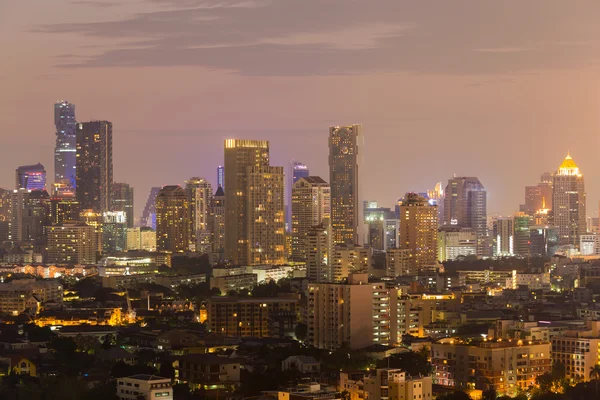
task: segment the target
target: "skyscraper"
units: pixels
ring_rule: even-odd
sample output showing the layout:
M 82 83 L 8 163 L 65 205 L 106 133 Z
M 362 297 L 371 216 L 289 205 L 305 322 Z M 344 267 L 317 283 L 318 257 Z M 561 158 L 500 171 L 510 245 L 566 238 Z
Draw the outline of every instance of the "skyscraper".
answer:
M 126 216 L 126 223 L 128 228 L 132 228 L 134 224 L 134 189 L 129 184 L 125 183 L 113 183 L 112 188 L 112 193 L 111 198 L 112 206 L 111 210 L 124 212 Z
M 443 225 L 450 226 L 455 226 L 459 228 L 469 228 L 477 235 L 477 256 L 485 256 L 489 255 L 487 236 L 487 192 L 477 177 L 454 177 L 449 180 L 444 193 L 444 220 Z
M 12 201 L 12 190 L 4 189 L 0 189 L 0 243 L 8 241 L 11 236 L 11 221 L 12 209 L 11 205 Z
M 513 256 L 515 255 L 514 246 L 514 221 L 512 217 L 499 217 L 493 221 L 493 256 L 498 257 Z
M 569 154 L 568 154 L 553 177 L 553 200 L 552 205 L 554 225 L 559 238 L 559 245 L 573 245 L 578 249 L 581 235 L 586 233 L 586 195 L 583 175 Z
M 211 235 L 212 252 L 219 255 L 219 259 L 221 259 L 223 255 L 225 244 L 225 194 L 222 186 L 219 186 L 211 199 L 210 208 L 209 228 Z
M 362 210 L 362 201 L 359 188 L 359 166 L 360 162 L 359 149 L 363 144 L 362 125 L 353 125 L 351 126 L 331 126 L 329 133 L 329 158 L 331 194 L 332 229 L 335 244 L 362 244 L 362 227 L 363 223 Z
M 103 255 L 108 255 L 124 251 L 126 247 L 126 242 L 127 220 L 125 211 L 108 211 L 103 213 L 102 242 L 103 249 L 102 251 Z
M 433 265 L 437 263 L 437 246 L 438 224 L 437 220 L 438 214 L 437 205 L 431 205 L 426 198 L 415 193 L 407 193 L 400 207 L 400 249 L 411 249 L 414 270 L 410 273 L 418 273 L 419 269 L 428 265 Z
M 226 139 L 224 153 L 225 165 L 225 179 L 227 186 L 225 193 L 226 212 L 225 217 L 225 257 L 236 265 L 248 265 L 249 261 L 248 255 L 250 245 L 248 231 L 248 214 L 247 210 L 248 196 L 248 171 L 253 167 L 260 168 L 269 166 L 269 141 L 230 139 Z
M 181 187 L 177 185 L 172 185 L 168 186 L 164 186 L 158 193 L 156 197 L 156 238 L 158 251 L 183 252 L 188 250 L 189 246 L 189 208 L 188 199 L 185 190 Z
M 309 176 L 310 172 L 307 166 L 300 162 L 295 161 L 289 164 L 289 169 L 287 173 L 285 189 L 285 201 L 286 223 L 286 228 L 288 232 L 292 232 L 292 190 L 294 183 L 298 181 L 300 178 Z
M 535 186 L 525 186 L 525 203 L 522 207 L 522 211 L 530 215 L 534 215 L 541 210 L 552 209 L 552 178 L 550 173 L 544 173 L 541 177 L 541 181 Z
M 161 189 L 160 187 L 152 187 L 149 194 L 146 204 L 144 208 L 140 222 L 140 225 L 150 227 L 154 230 L 156 230 L 156 203 L 155 203 L 157 195 Z
M 110 199 L 112 194 L 113 174 L 112 151 L 112 123 L 107 121 L 92 121 L 77 124 L 76 141 L 76 175 L 77 197 L 82 209 L 92 209 L 98 212 L 110 211 L 112 204 Z
M 291 198 L 292 220 L 292 258 L 297 261 L 305 261 L 307 257 L 308 244 L 307 239 L 307 235 L 312 226 L 321 225 L 325 218 L 330 219 L 331 215 L 331 189 L 329 184 L 320 177 L 316 176 L 300 177 L 293 185 Z
M 41 163 L 38 163 L 34 165 L 29 165 L 21 166 L 17 168 L 15 174 L 16 180 L 15 185 L 15 189 L 40 190 L 46 190 L 46 171 L 44 167 Z
M 225 174 L 224 167 L 220 165 L 217 168 L 217 187 L 219 187 L 223 188 L 223 191 L 225 188 Z
M 56 130 L 56 138 L 54 163 L 54 182 L 68 181 L 72 188 L 76 188 L 76 130 L 75 105 L 65 101 L 61 101 L 54 104 L 54 119 Z
M 70 193 L 71 194 L 55 195 L 50 198 L 50 223 L 59 225 L 64 223 L 78 221 L 79 219 L 79 204 L 76 199 L 74 194 Z
M 248 265 L 284 264 L 286 260 L 285 253 L 285 226 L 284 203 L 284 174 L 283 167 L 271 166 L 249 166 L 247 170 L 247 217 Z
M 28 242 L 37 245 L 42 245 L 44 240 L 44 235 L 45 227 L 50 223 L 50 200 L 47 191 L 43 190 L 33 190 L 19 189 L 13 191 L 11 201 L 11 240 L 15 242 Z
M 210 183 L 203 178 L 193 177 L 186 182 L 185 192 L 186 191 L 189 209 L 189 220 L 190 226 L 189 231 L 190 249 L 202 253 L 209 253 L 211 250 L 211 234 L 209 228 L 210 199 L 212 195 L 212 188 Z
M 321 224 L 309 228 L 305 238 L 306 246 L 306 259 L 307 277 L 310 282 L 330 282 L 333 278 L 332 268 L 333 254 L 333 245 L 331 235 L 331 226 L 329 218 L 323 220 Z

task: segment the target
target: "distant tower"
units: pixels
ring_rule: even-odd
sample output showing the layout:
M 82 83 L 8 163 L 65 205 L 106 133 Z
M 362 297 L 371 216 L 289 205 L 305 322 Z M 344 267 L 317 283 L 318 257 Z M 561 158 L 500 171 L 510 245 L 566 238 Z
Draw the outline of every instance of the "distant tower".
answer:
M 31 165 L 21 166 L 16 169 L 16 182 L 15 189 L 40 190 L 46 190 L 46 170 L 42 164 L 38 163 L 39 164 Z
M 493 256 L 497 257 L 514 256 L 515 254 L 514 221 L 513 217 L 501 217 L 493 220 Z
M 127 219 L 126 223 L 128 228 L 132 228 L 134 223 L 134 189 L 129 184 L 125 183 L 113 183 L 112 188 L 112 197 L 111 195 L 112 206 L 111 211 L 121 211 L 125 213 Z
M 169 186 L 164 186 L 158 193 L 156 197 L 156 231 L 157 251 L 182 252 L 188 251 L 189 246 L 189 218 L 188 201 L 186 193 L 184 189 L 176 184 Z
M 56 128 L 56 139 L 54 159 L 54 183 L 68 181 L 73 189 L 76 187 L 76 130 L 75 105 L 65 101 L 61 101 L 54 104 L 54 120 Z
M 220 165 L 217 168 L 217 187 L 219 187 L 223 188 L 224 191 L 225 189 L 225 174 L 224 167 Z
M 586 195 L 583 175 L 569 154 L 562 163 L 553 177 L 553 199 L 552 203 L 553 211 L 554 226 L 559 237 L 559 245 L 572 245 L 578 249 L 580 236 L 586 233 Z
M 359 169 L 360 159 L 359 154 L 360 148 L 363 144 L 362 125 L 353 125 L 351 126 L 331 126 L 329 133 L 329 158 L 331 194 L 332 229 L 335 244 L 362 244 L 362 231 L 363 227 L 362 204 L 359 187 Z
M 211 199 L 210 208 L 209 230 L 211 234 L 212 252 L 219 255 L 219 259 L 221 259 L 223 255 L 225 244 L 225 194 L 222 186 L 219 186 Z
M 324 219 L 330 220 L 331 212 L 331 189 L 329 184 L 324 180 L 317 176 L 302 177 L 294 183 L 292 189 L 291 209 L 292 211 L 292 258 L 296 261 L 306 261 L 308 248 L 307 235 L 312 227 L 322 224 Z
M 287 171 L 285 194 L 286 228 L 288 232 L 292 232 L 292 188 L 295 182 L 297 182 L 300 178 L 309 176 L 310 172 L 307 166 L 297 160 L 289 164 L 289 171 Z
M 112 123 L 107 121 L 93 121 L 77 124 L 76 146 L 77 152 L 76 184 L 77 188 L 76 195 L 82 209 L 92 209 L 98 212 L 110 211 L 112 205 L 111 200 L 113 179 L 112 146 Z
M 189 218 L 190 228 L 189 233 L 190 245 L 190 249 L 194 250 L 201 253 L 209 253 L 211 250 L 211 235 L 209 229 L 209 212 L 210 201 L 212 194 L 212 187 L 210 183 L 203 178 L 193 177 L 186 181 L 185 191 L 186 191 L 189 208 Z
M 438 206 L 438 224 L 441 225 L 443 224 L 444 214 L 444 190 L 442 182 L 438 182 L 435 186 L 433 190 L 429 190 L 427 193 L 428 198 L 436 205 Z
M 455 226 L 459 228 L 470 228 L 476 234 L 477 240 L 477 256 L 485 256 L 489 255 L 487 233 L 487 192 L 477 177 L 454 177 L 449 180 L 444 193 L 444 218 L 443 225 L 448 226 Z
M 156 197 L 158 193 L 161 189 L 160 187 L 152 187 L 149 194 L 146 204 L 144 208 L 140 222 L 140 226 L 144 227 L 150 227 L 154 230 L 156 230 L 156 212 L 155 203 Z

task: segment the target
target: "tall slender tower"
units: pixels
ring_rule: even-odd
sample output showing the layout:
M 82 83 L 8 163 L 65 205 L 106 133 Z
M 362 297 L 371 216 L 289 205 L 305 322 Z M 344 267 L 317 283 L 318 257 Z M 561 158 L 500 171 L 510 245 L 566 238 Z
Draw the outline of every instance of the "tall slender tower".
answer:
M 73 189 L 76 185 L 76 130 L 75 105 L 65 101 L 61 101 L 54 104 L 54 119 L 56 130 L 56 139 L 54 159 L 54 179 L 55 183 L 64 182 L 68 181 Z
M 568 154 L 553 177 L 553 189 L 552 202 L 554 223 L 553 224 L 559 237 L 559 245 L 572 245 L 578 249 L 580 236 L 586 233 L 586 195 L 583 175 L 569 154 Z
M 77 124 L 76 146 L 77 152 L 76 182 L 77 190 L 77 198 L 82 209 L 92 209 L 98 212 L 110 211 L 112 205 L 111 201 L 113 178 L 112 147 L 112 123 L 107 121 L 93 121 Z
M 156 197 L 156 229 L 157 251 L 184 252 L 188 250 L 189 246 L 189 218 L 188 201 L 186 193 L 184 189 L 177 185 L 169 185 L 162 188 L 158 193 Z
M 225 194 L 222 186 L 219 186 L 211 199 L 210 208 L 209 229 L 211 233 L 211 238 L 212 252 L 219 255 L 219 259 L 222 259 L 225 245 Z
M 112 211 L 120 211 L 125 212 L 126 218 L 126 224 L 128 228 L 132 228 L 134 224 L 134 189 L 129 184 L 125 183 L 113 183 L 112 188 L 112 194 L 111 198 L 112 204 Z
M 469 228 L 476 234 L 477 240 L 477 256 L 490 256 L 487 235 L 487 192 L 477 177 L 454 177 L 449 180 L 445 190 L 444 203 L 444 218 L 443 225 L 448 226 L 455 226 L 459 228 Z
M 359 149 L 363 145 L 362 128 L 360 124 L 350 126 L 331 126 L 329 133 L 329 158 L 331 193 L 332 230 L 335 244 L 362 244 L 362 201 L 359 188 L 359 166 L 360 162 Z
M 322 224 L 324 219 L 330 219 L 331 213 L 331 192 L 330 185 L 320 177 L 316 176 L 309 176 L 298 179 L 293 185 L 291 202 L 292 216 L 292 258 L 297 261 L 305 261 L 307 257 L 308 244 L 307 239 L 307 235 L 312 227 Z
M 190 245 L 190 249 L 194 250 L 201 253 L 209 253 L 211 250 L 211 234 L 209 228 L 209 211 L 210 201 L 212 194 L 212 186 L 205 178 L 193 177 L 186 182 L 185 190 L 187 195 L 189 206 L 189 216 L 190 228 L 189 233 Z
M 263 168 L 269 166 L 269 141 L 232 139 L 226 139 L 224 153 L 225 180 L 227 187 L 225 194 L 226 213 L 225 218 L 225 258 L 237 265 L 248 265 L 249 261 L 248 257 L 250 245 L 248 231 L 248 212 L 247 208 L 248 200 L 248 171 L 252 168 Z
M 225 174 L 224 167 L 220 165 L 217 168 L 217 187 L 219 187 L 223 188 L 223 191 L 225 188 Z
M 285 188 L 285 202 L 286 224 L 286 228 L 288 232 L 292 232 L 292 190 L 293 186 L 300 178 L 307 177 L 311 174 L 307 166 L 302 163 L 298 161 L 295 161 L 289 164 L 289 169 L 287 172 Z

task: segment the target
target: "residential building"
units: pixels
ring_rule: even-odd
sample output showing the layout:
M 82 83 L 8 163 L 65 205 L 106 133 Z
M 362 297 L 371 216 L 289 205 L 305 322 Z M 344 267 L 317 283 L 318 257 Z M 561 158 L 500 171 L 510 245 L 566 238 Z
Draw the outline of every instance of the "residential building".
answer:
M 63 192 L 53 195 L 50 199 L 50 224 L 62 224 L 68 222 L 78 221 L 80 212 L 79 205 L 74 193 Z
M 34 279 L 17 279 L 9 282 L 0 283 L 0 312 L 15 315 L 22 313 L 28 310 L 32 313 L 37 313 L 41 304 L 53 303 L 62 304 L 63 300 L 63 288 L 60 282 L 55 280 L 41 280 L 37 281 Z
M 302 374 L 316 374 L 320 373 L 320 363 L 314 357 L 310 356 L 305 356 L 302 355 L 298 356 L 290 356 L 282 361 L 282 371 L 290 370 L 294 370 L 299 372 Z
M 580 242 L 579 247 L 581 255 L 600 255 L 600 235 L 596 234 L 588 234 L 584 235 L 580 235 Z
M 514 239 L 513 243 L 513 250 L 515 255 L 523 257 L 528 257 L 530 252 L 530 231 L 531 217 L 521 212 L 516 214 L 513 218 Z
M 184 189 L 177 185 L 169 185 L 162 188 L 158 193 L 156 197 L 156 229 L 157 251 L 184 252 L 189 249 L 189 205 L 188 198 Z
M 225 195 L 223 187 L 219 186 L 210 201 L 209 214 L 209 230 L 211 235 L 212 253 L 220 255 L 217 257 L 222 260 L 225 247 Z
M 333 254 L 331 224 L 329 219 L 324 219 L 321 225 L 313 226 L 307 231 L 305 240 L 306 246 L 306 275 L 309 281 L 314 282 L 328 282 L 333 279 L 332 261 L 334 256 Z
M 366 396 L 369 400 L 432 400 L 432 378 L 428 376 L 411 377 L 407 376 L 406 372 L 399 369 L 385 368 L 375 370 L 373 375 L 365 377 L 364 382 L 364 389 Z
M 362 247 L 353 245 L 347 245 L 345 246 L 338 246 L 333 249 L 333 258 L 331 262 L 331 272 L 329 278 L 330 281 L 335 282 L 340 282 L 349 277 L 349 274 L 364 273 L 368 273 L 372 263 L 372 249 Z
M 111 198 L 112 204 L 111 211 L 119 211 L 125 213 L 126 217 L 127 228 L 133 228 L 134 224 L 134 189 L 128 183 L 113 183 L 112 188 L 112 194 Z
M 307 235 L 310 229 L 315 226 L 321 225 L 325 219 L 331 219 L 331 190 L 329 184 L 321 178 L 317 176 L 302 177 L 295 181 L 291 190 L 291 206 L 292 214 L 291 219 L 292 225 L 291 229 L 292 235 L 292 259 L 296 261 L 306 261 L 308 250 Z
M 46 227 L 47 243 L 47 251 L 46 262 L 58 264 L 93 264 L 97 262 L 98 246 L 97 242 L 98 236 L 94 227 L 83 223 L 65 223 L 60 225 L 54 225 Z
M 128 228 L 126 232 L 126 250 L 141 250 L 153 252 L 156 251 L 156 232 L 149 227 L 139 227 L 137 228 Z
M 593 367 L 598 364 L 600 357 L 600 321 L 596 321 L 588 320 L 585 327 L 577 328 L 565 331 L 561 336 L 552 336 L 552 361 L 555 363 L 560 363 L 565 366 L 565 378 L 585 381 L 590 381 L 590 372 Z
M 361 153 L 363 144 L 362 125 L 353 125 L 351 126 L 331 126 L 329 132 L 329 163 L 330 173 L 332 226 L 335 245 L 357 244 L 361 246 L 363 238 L 362 231 L 363 227 L 362 202 L 359 178 L 359 170 L 361 162 Z
M 391 277 L 395 277 L 405 275 L 410 275 L 413 266 L 412 251 L 411 249 L 390 248 L 386 252 L 386 275 Z
M 240 361 L 235 359 L 209 354 L 192 354 L 179 357 L 175 363 L 176 367 L 176 373 L 178 382 L 187 383 L 193 391 L 202 388 L 208 392 L 215 391 L 222 396 L 226 397 L 228 392 L 232 392 L 240 386 Z
M 286 172 L 285 195 L 286 231 L 291 232 L 292 226 L 292 189 L 294 184 L 301 178 L 305 178 L 310 176 L 310 172 L 307 166 L 302 163 L 298 161 L 294 161 L 288 165 L 290 166 Z
M 426 266 L 437 264 L 437 241 L 438 227 L 437 214 L 438 216 L 437 206 L 431 205 L 426 198 L 415 193 L 407 193 L 400 207 L 400 249 L 410 249 L 413 263 L 411 267 L 411 274 L 416 275 L 420 269 Z
M 494 242 L 493 251 L 493 256 L 497 257 L 514 256 L 514 232 L 513 217 L 499 217 L 493 221 L 493 238 Z
M 11 201 L 11 240 L 15 242 L 28 243 L 43 247 L 45 240 L 45 228 L 50 222 L 50 199 L 46 190 L 35 190 L 19 189 L 13 191 Z
M 67 182 L 71 189 L 76 189 L 76 133 L 77 127 L 75 115 L 75 105 L 66 101 L 60 101 L 54 104 L 54 119 L 56 130 L 56 139 L 54 157 L 54 183 Z
M 77 124 L 76 139 L 76 192 L 78 201 L 82 209 L 91 209 L 97 212 L 110 211 L 112 206 L 111 200 L 113 179 L 112 130 L 112 123 L 107 121 L 93 121 Z
M 108 211 L 103 213 L 102 236 L 102 254 L 106 255 L 115 253 L 125 251 L 126 247 L 127 217 L 125 211 Z
M 173 400 L 173 390 L 171 382 L 171 378 L 166 378 L 152 375 L 142 374 L 138 374 L 128 377 L 117 378 L 116 388 L 117 386 L 117 391 L 116 395 L 119 400 L 138 400 L 142 398 L 149 400 L 159 399 L 164 400 Z
M 189 249 L 201 253 L 208 253 L 212 251 L 211 238 L 211 234 L 209 228 L 210 208 L 210 202 L 212 194 L 212 188 L 210 183 L 203 178 L 193 177 L 186 181 L 185 191 L 187 196 L 189 215 L 188 219 L 189 223 Z
M 241 273 L 241 274 L 218 276 L 214 276 L 210 278 L 210 288 L 218 288 L 222 294 L 226 294 L 231 291 L 235 291 L 246 290 L 249 292 L 253 287 L 257 285 L 258 281 L 257 274 L 253 273 Z
M 438 261 L 442 262 L 455 260 L 460 257 L 475 256 L 477 255 L 477 235 L 469 228 L 455 228 L 444 226 L 438 231 Z
M 559 167 L 557 172 L 553 176 L 553 200 L 552 204 L 553 218 L 553 225 L 557 232 L 560 245 L 570 245 L 578 249 L 580 236 L 586 233 L 586 195 L 585 191 L 584 178 L 577 165 L 573 160 L 569 154 Z
M 15 174 L 16 178 L 15 189 L 38 190 L 46 190 L 46 171 L 44 167 L 41 163 L 38 163 L 34 165 L 27 165 L 18 167 Z

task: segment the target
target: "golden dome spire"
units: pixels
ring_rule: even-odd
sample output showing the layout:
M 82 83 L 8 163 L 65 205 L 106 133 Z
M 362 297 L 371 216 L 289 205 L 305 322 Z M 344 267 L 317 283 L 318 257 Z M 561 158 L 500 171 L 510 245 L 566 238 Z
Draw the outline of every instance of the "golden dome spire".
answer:
M 570 155 L 569 151 L 567 155 L 559 167 L 558 171 L 558 175 L 580 175 L 579 168 Z

